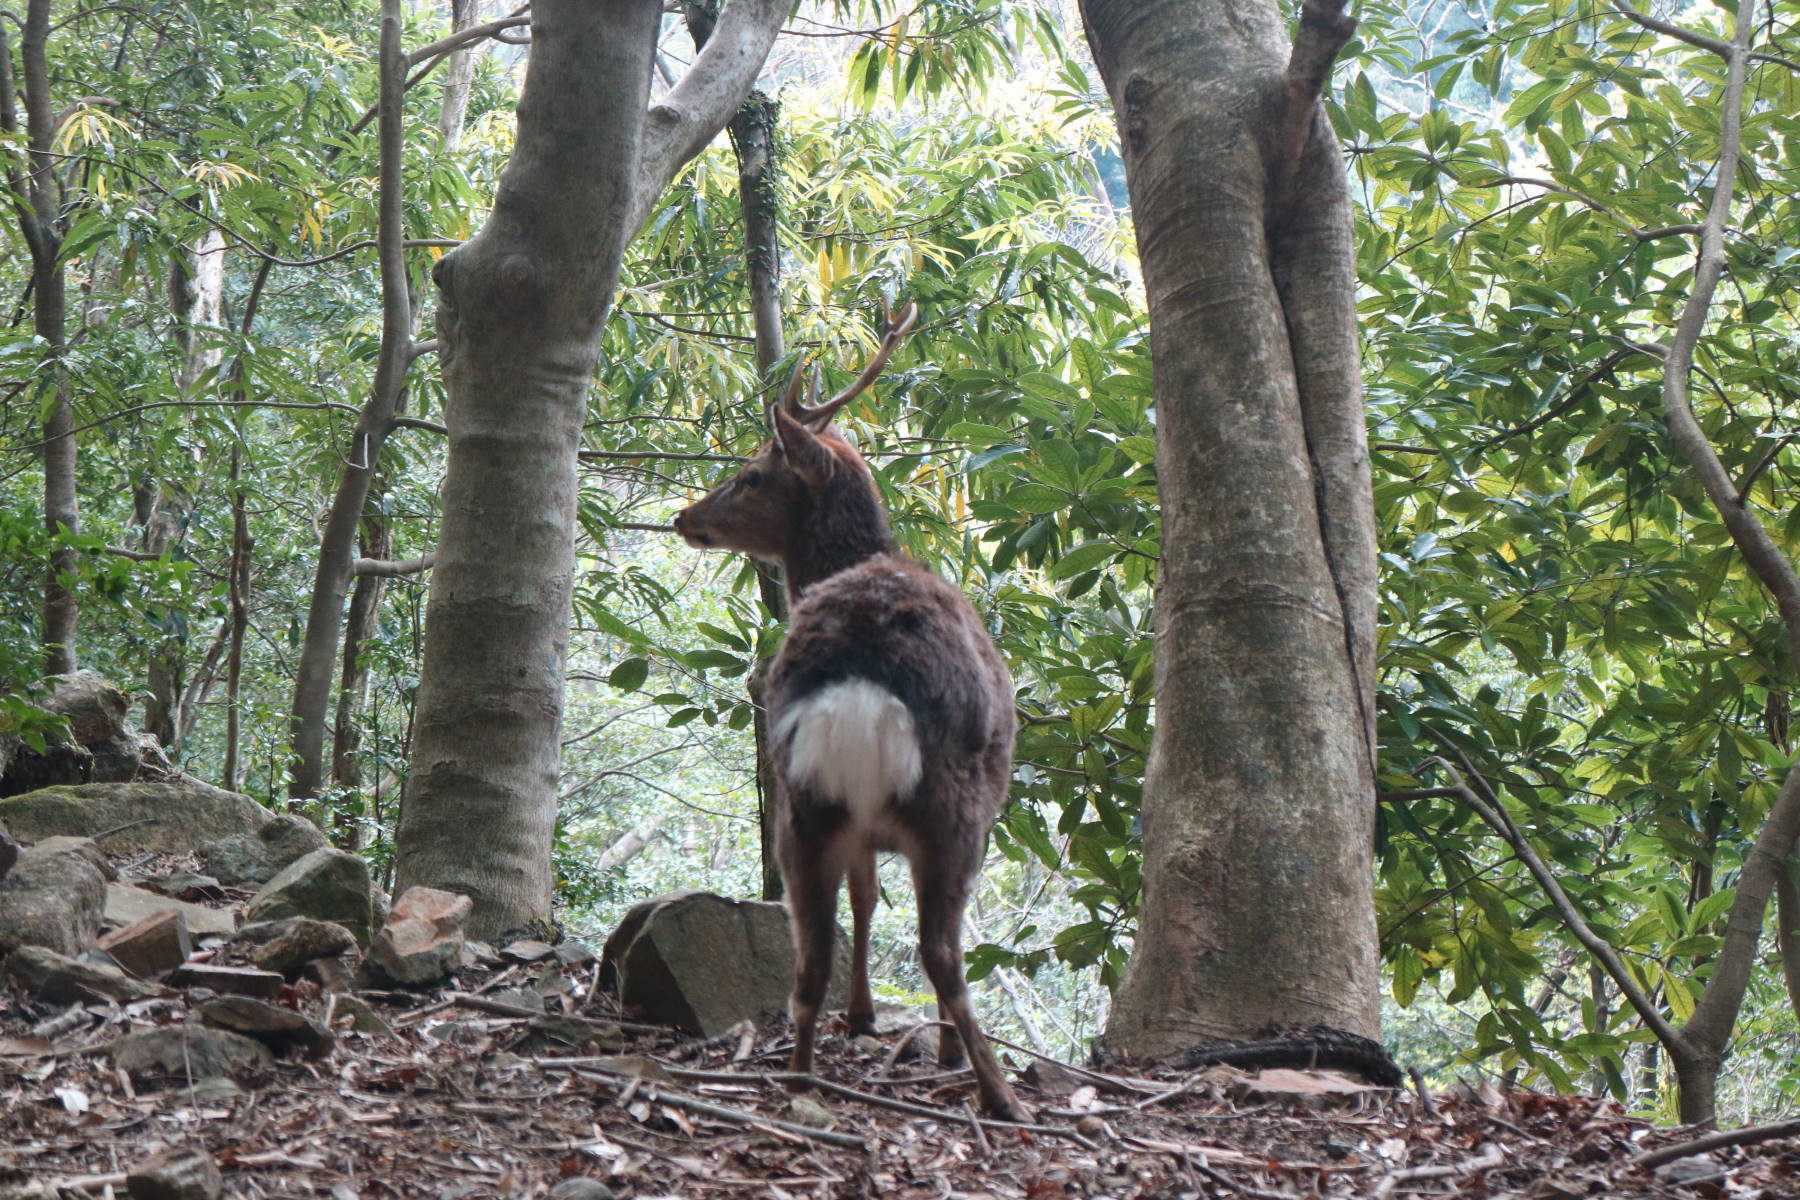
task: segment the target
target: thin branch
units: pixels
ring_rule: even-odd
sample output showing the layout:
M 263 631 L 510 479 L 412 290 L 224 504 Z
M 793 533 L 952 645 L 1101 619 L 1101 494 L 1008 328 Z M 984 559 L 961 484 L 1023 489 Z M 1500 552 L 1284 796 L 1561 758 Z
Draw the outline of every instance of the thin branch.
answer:
M 1503 1166 L 1506 1160 L 1500 1146 L 1491 1145 L 1477 1157 L 1458 1163 L 1412 1167 L 1391 1171 L 1380 1180 L 1371 1195 L 1382 1200 L 1391 1195 L 1401 1183 L 1427 1179 L 1454 1178 Z
M 581 450 L 578 456 L 584 461 L 627 460 L 694 461 L 702 462 L 741 463 L 745 460 L 741 456 L 721 455 L 706 453 L 657 452 L 647 451 L 615 451 Z
M 435 566 L 436 553 L 432 552 L 410 560 L 383 560 L 359 557 L 353 560 L 352 574 L 358 576 L 371 576 L 389 578 L 421 573 Z
M 497 33 L 529 24 L 529 16 L 516 14 L 524 12 L 522 7 L 513 15 L 495 20 L 454 33 L 419 48 L 407 55 L 406 63 L 409 69 L 446 55 L 474 42 L 491 38 Z
M 143 411 L 165 408 L 256 408 L 298 410 L 324 410 L 360 413 L 360 409 L 341 402 L 326 401 L 312 402 L 294 402 L 259 400 L 182 400 L 152 402 L 131 407 L 76 427 L 69 432 L 77 433 L 102 426 Z M 1 452 L 28 452 L 40 450 L 46 442 L 40 441 L 32 444 L 0 448 Z
M 1780 1138 L 1800 1136 L 1800 1120 L 1790 1120 L 1716 1133 L 1643 1153 L 1630 1160 L 1632 1165 L 1648 1170 L 1671 1161 L 1727 1147 L 1749 1145 Z
M 1460 798 L 1508 843 L 1538 883 L 1570 933 L 1593 955 L 1661 1043 L 1670 1048 L 1688 1048 L 1681 1032 L 1671 1025 L 1640 985 L 1611 944 L 1596 935 L 1577 910 L 1558 880 L 1514 823 L 1500 801 L 1469 764 L 1458 747 L 1427 727 L 1426 733 L 1459 758 L 1470 776 L 1485 790 L 1492 803 L 1477 795 L 1454 766 L 1440 756 L 1429 759 L 1450 777 Z
M 1503 431 L 1475 443 L 1472 448 L 1477 451 L 1485 450 L 1511 438 L 1531 433 L 1568 412 L 1585 400 L 1593 385 L 1610 374 L 1619 363 L 1635 354 L 1647 352 L 1641 347 L 1628 346 L 1610 354 L 1572 386 L 1566 398 L 1523 425 Z
M 1506 186 L 1526 186 L 1539 188 L 1551 193 L 1570 197 L 1591 210 L 1621 225 L 1640 243 L 1678 235 L 1691 235 L 1700 231 L 1700 226 L 1692 224 L 1673 225 L 1651 229 L 1641 228 L 1607 205 L 1584 193 L 1553 181 L 1534 177 L 1509 175 L 1465 179 L 1440 160 L 1436 165 L 1458 185 L 1473 188 L 1488 188 Z
M 1613 7 L 1626 18 L 1642 27 L 1716 54 L 1729 60 L 1734 52 L 1730 43 L 1633 10 L 1620 0 L 1613 0 Z M 1800 63 L 1780 56 L 1761 52 L 1748 52 L 1746 57 L 1751 60 L 1773 63 L 1800 72 Z M 1745 16 L 1740 23 L 1748 20 Z

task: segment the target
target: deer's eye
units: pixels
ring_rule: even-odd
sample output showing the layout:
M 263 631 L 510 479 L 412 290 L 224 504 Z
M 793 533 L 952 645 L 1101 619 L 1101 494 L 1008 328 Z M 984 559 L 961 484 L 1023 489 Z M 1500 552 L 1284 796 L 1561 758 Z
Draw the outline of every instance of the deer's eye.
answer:
M 763 475 L 759 470 L 751 469 L 741 474 L 738 481 L 741 486 L 748 489 L 760 486 L 763 481 Z

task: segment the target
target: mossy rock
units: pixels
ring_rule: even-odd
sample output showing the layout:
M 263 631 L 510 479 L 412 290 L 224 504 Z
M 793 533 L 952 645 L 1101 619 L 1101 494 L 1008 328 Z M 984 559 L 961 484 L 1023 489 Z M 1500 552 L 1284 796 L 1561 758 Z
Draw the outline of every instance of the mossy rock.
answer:
M 28 843 L 58 835 L 91 837 L 112 831 L 102 844 L 108 852 L 144 851 L 183 853 L 226 835 L 256 832 L 276 815 L 248 797 L 190 779 L 166 782 L 81 784 L 51 787 L 0 800 L 0 822 L 18 839 Z

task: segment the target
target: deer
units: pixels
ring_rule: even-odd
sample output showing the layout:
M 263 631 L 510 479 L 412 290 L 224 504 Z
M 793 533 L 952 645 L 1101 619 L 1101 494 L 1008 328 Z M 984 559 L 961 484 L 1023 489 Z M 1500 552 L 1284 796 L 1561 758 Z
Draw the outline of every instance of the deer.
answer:
M 908 860 L 916 896 L 920 962 L 938 997 L 940 1065 L 972 1067 L 981 1105 L 991 1116 L 1019 1121 L 1025 1115 L 977 1023 L 964 976 L 960 928 L 994 820 L 1008 796 L 1016 722 L 1011 673 L 973 606 L 960 590 L 899 550 L 869 465 L 832 425 L 832 418 L 876 380 L 918 316 L 910 302 L 897 317 L 889 309 L 879 348 L 853 383 L 821 404 L 815 367 L 805 404 L 798 397 L 804 364 L 797 366 L 781 401 L 768 407 L 770 438 L 736 475 L 678 513 L 673 528 L 692 547 L 740 552 L 781 565 L 790 604 L 789 628 L 768 675 L 765 700 L 775 781 L 774 842 L 795 942 L 795 976 L 789 1009 L 797 1032 L 788 1067 L 798 1089 L 812 1073 L 817 1025 L 831 976 L 838 888 L 848 878 L 853 927 L 848 1022 L 853 1034 L 876 1032 L 868 968 L 871 917 L 877 897 L 876 853 L 896 850 Z

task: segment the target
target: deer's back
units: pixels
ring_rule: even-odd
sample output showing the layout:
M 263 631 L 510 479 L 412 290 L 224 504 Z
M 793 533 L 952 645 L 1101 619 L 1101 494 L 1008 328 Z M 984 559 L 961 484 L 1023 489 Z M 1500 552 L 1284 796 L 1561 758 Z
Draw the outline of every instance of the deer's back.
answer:
M 812 721 L 849 720 L 860 707 L 889 703 L 897 725 L 902 707 L 917 745 L 917 793 L 926 797 L 955 793 L 970 819 L 986 824 L 1005 797 L 1015 725 L 1010 675 L 969 601 L 958 589 L 910 559 L 881 554 L 812 586 L 792 610 L 787 638 L 772 667 L 767 697 L 779 768 L 789 765 L 782 757 L 798 740 L 784 714 Z M 907 763 L 892 769 L 904 773 Z

